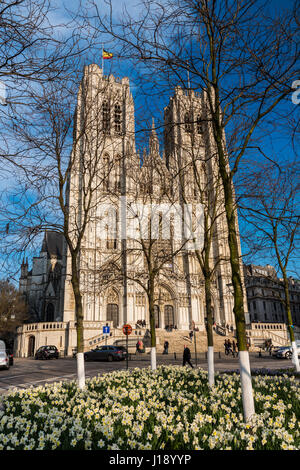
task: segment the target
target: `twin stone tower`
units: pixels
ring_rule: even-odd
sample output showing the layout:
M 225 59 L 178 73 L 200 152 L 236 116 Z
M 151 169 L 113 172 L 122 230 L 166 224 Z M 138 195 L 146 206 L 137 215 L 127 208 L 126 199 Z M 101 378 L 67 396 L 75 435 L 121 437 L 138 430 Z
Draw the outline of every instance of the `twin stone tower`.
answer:
M 213 230 L 210 266 L 215 268 L 212 285 L 213 312 L 215 324 L 234 326 L 233 303 L 227 229 L 221 185 L 219 178 L 205 92 L 199 93 L 177 87 L 164 110 L 164 124 L 156 127 L 153 119 L 146 149 L 141 157 L 135 150 L 135 109 L 128 78 L 116 79 L 113 75 L 104 76 L 98 65 L 93 64 L 85 67 L 76 109 L 71 171 L 68 186 L 68 202 L 70 221 L 70 236 L 76 241 L 81 228 L 85 227 L 79 257 L 81 291 L 83 295 L 84 327 L 86 340 L 96 337 L 107 323 L 113 328 L 121 328 L 126 322 L 133 326 L 139 321 L 144 321 L 149 328 L 149 308 L 145 289 L 149 273 L 149 256 L 154 268 L 159 266 L 155 279 L 155 321 L 157 329 L 172 326 L 186 331 L 195 326 L 201 331 L 205 329 L 205 306 L 204 279 L 194 251 L 202 249 L 204 213 L 208 213 Z M 55 232 L 46 232 L 40 256 L 33 259 L 32 270 L 28 272 L 28 263 L 23 263 L 19 289 L 27 296 L 33 328 L 24 327 L 19 329 L 17 353 L 21 356 L 29 355 L 41 345 L 54 344 L 65 354 L 69 354 L 76 345 L 75 306 L 71 282 L 71 261 L 64 238 Z M 158 136 L 160 128 L 163 132 L 164 149 L 161 155 Z M 47 322 L 53 327 L 42 328 Z

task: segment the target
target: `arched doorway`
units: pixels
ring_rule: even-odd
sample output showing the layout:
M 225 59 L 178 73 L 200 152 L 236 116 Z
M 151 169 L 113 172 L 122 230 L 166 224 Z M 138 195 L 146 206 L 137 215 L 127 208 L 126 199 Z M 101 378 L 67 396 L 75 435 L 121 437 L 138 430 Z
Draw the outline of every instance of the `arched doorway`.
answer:
M 30 336 L 28 342 L 28 357 L 30 357 L 34 356 L 35 344 L 35 338 L 34 336 Z
M 174 311 L 174 309 L 172 305 L 165 305 L 164 308 L 164 323 L 166 327 L 175 326 Z
M 116 304 L 107 304 L 107 310 L 106 315 L 107 321 L 112 321 L 113 323 L 113 327 L 116 328 L 118 327 L 119 323 L 119 306 Z
M 54 307 L 52 303 L 49 303 L 47 306 L 46 313 L 46 317 L 45 321 L 49 322 L 53 322 L 54 320 Z
M 159 328 L 160 326 L 160 314 L 159 307 L 158 305 L 154 305 L 154 309 L 155 323 L 155 328 Z

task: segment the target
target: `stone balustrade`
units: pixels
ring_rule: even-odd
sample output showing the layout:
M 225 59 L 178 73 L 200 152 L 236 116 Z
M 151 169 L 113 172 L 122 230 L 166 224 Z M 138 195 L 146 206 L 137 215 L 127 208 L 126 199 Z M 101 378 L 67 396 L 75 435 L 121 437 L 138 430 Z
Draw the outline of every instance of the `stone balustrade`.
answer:
M 282 323 L 274 323 L 260 322 L 256 322 L 258 323 L 253 322 L 250 326 L 250 330 L 268 330 L 279 331 L 277 330 L 286 331 L 287 329 L 286 324 Z

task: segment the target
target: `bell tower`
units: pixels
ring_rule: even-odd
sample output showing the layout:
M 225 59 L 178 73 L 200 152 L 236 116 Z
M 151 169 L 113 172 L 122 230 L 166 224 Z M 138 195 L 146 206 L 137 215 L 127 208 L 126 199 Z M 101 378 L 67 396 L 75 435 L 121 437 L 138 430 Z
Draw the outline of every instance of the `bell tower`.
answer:
M 84 319 L 88 321 L 99 321 L 106 320 L 103 316 L 103 305 L 100 313 L 99 274 L 99 267 L 112 250 L 121 249 L 120 242 L 120 234 L 116 232 L 112 233 L 110 229 L 104 230 L 105 234 L 99 232 L 100 220 L 106 217 L 105 207 L 109 205 L 116 207 L 116 224 L 119 219 L 118 211 L 120 196 L 126 196 L 133 185 L 130 175 L 139 165 L 139 159 L 135 149 L 135 129 L 134 104 L 127 76 L 121 79 L 112 76 L 104 76 L 101 68 L 96 64 L 85 66 L 78 94 L 73 140 L 73 163 L 70 177 L 69 194 L 70 227 L 75 236 L 84 220 L 87 221 L 81 246 L 80 265 L 80 278 L 83 284 L 82 289 L 85 293 L 83 301 Z M 64 321 L 74 321 L 74 306 L 72 290 L 69 282 L 71 271 L 70 259 L 67 255 L 67 262 L 65 290 Z M 86 202 L 90 196 L 89 213 L 86 217 Z M 124 313 L 120 311 L 121 318 Z

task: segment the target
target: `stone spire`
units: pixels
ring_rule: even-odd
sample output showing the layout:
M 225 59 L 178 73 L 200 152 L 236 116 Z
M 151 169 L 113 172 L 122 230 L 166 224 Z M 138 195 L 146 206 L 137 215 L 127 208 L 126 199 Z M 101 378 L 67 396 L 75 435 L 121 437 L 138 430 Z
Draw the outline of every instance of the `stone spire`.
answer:
M 46 239 L 47 231 L 45 231 L 43 241 L 42 243 L 41 254 L 44 253 L 48 253 L 47 246 L 47 241 Z
M 28 260 L 26 257 L 26 263 L 25 261 L 25 257 L 24 257 L 22 262 L 21 269 L 21 279 L 26 278 L 28 275 Z
M 144 163 L 146 161 L 147 157 L 147 152 L 146 148 L 143 148 L 142 162 Z
M 149 143 L 149 153 L 152 154 L 159 153 L 159 142 L 155 128 L 154 118 L 152 118 L 152 129 L 150 134 Z

